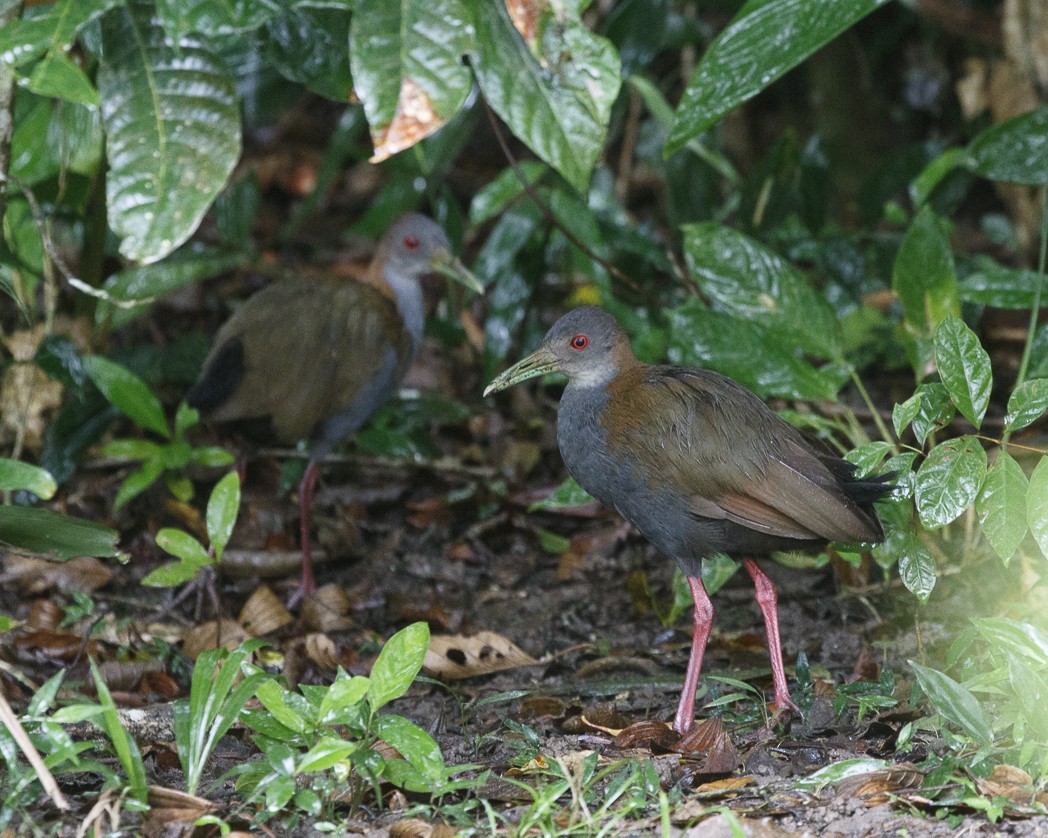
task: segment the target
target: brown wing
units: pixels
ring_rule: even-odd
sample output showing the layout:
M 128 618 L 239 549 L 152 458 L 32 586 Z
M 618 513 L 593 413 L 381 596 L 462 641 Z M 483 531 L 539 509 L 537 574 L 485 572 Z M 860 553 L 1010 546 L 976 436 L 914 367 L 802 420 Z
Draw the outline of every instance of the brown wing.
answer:
M 233 394 L 208 417 L 219 422 L 270 416 L 276 435 L 291 442 L 312 435 L 318 424 L 343 410 L 369 379 L 384 370 L 386 354 L 391 350 L 397 358 L 394 386 L 403 374 L 411 340 L 403 330 L 394 303 L 364 284 L 300 279 L 277 282 L 250 298 L 219 331 L 208 364 L 233 340 L 243 345 L 243 375 Z
M 620 428 L 609 428 L 609 443 L 638 447 L 659 464 L 658 481 L 689 497 L 692 510 L 699 516 L 726 519 L 762 533 L 789 538 L 852 542 L 879 539 L 879 528 L 865 511 L 849 498 L 840 483 L 821 460 L 824 455 L 814 449 L 801 433 L 777 416 L 747 389 L 716 373 L 689 368 L 653 367 L 637 369 L 634 381 L 619 384 L 615 398 L 627 398 L 626 414 L 639 418 Z

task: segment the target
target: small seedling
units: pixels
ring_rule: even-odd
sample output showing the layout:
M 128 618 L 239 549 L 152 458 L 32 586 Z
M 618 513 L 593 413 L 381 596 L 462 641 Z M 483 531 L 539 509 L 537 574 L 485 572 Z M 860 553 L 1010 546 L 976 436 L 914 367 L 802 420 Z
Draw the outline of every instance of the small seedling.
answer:
M 161 529 L 156 536 L 156 544 L 179 561 L 160 567 L 149 574 L 142 580 L 145 585 L 161 587 L 171 587 L 183 584 L 196 578 L 203 568 L 212 568 L 218 565 L 230 537 L 237 518 L 240 502 L 240 484 L 237 472 L 230 472 L 221 479 L 212 490 L 206 513 L 206 525 L 211 548 L 209 552 L 196 538 L 182 530 L 171 528 Z
M 193 484 L 183 472 L 190 466 L 217 467 L 233 464 L 233 456 L 224 449 L 212 446 L 193 447 L 185 438 L 186 432 L 199 423 L 199 413 L 182 402 L 178 408 L 173 425 L 169 427 L 160 402 L 141 378 L 115 362 L 100 356 L 84 358 L 84 366 L 92 380 L 108 401 L 137 424 L 162 438 L 163 442 L 134 438 L 115 439 L 102 448 L 102 455 L 126 462 L 140 462 L 140 467 L 126 478 L 117 493 L 113 506 L 118 509 L 143 492 L 163 476 L 171 495 L 186 503 L 193 498 Z

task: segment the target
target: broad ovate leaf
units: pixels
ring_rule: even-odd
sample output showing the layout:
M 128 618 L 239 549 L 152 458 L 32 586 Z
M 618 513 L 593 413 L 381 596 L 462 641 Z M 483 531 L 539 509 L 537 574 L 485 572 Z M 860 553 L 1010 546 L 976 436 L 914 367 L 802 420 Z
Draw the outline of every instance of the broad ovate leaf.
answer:
M 350 33 L 350 59 L 355 91 L 363 103 L 375 150 L 372 162 L 379 162 L 407 148 L 441 128 L 462 106 L 472 86 L 471 75 L 461 59 L 471 47 L 470 29 L 466 24 L 467 12 L 463 0 L 387 0 L 357 4 L 352 17 Z
M 985 746 L 991 744 L 993 736 L 991 724 L 982 707 L 971 691 L 940 671 L 922 666 L 910 661 L 919 684 L 935 710 L 947 720 L 957 725 L 980 744 Z
M 121 239 L 120 252 L 127 259 L 142 263 L 158 261 L 179 246 L 195 231 L 208 207 L 224 186 L 241 152 L 241 123 L 234 80 L 224 63 L 202 36 L 184 36 L 174 44 L 167 38 L 150 1 L 130 0 L 102 17 L 102 54 L 97 81 L 107 142 L 108 167 L 106 184 L 109 225 Z
M 934 338 L 936 359 L 941 379 L 958 409 L 977 429 L 980 425 L 989 403 L 992 384 L 992 374 L 989 356 L 972 330 L 959 317 L 947 317 L 936 328 Z
M 806 353 L 824 358 L 835 358 L 841 355 L 839 325 L 834 311 L 823 295 L 815 291 L 807 280 L 786 260 L 740 232 L 713 222 L 684 225 L 684 253 L 688 268 L 714 309 L 747 320 L 755 320 L 773 327 Z
M 777 2 L 746 2 L 737 16 L 708 47 L 688 82 L 665 146 L 666 155 L 671 154 L 711 126 L 726 113 L 755 95 L 867 14 L 884 4 L 887 0 L 836 0 L 832 2 L 811 2 L 807 0 L 777 0 Z
M 1031 475 L 1027 495 L 1027 518 L 1030 530 L 1043 554 L 1048 558 L 1048 457 L 1042 457 L 1038 462 Z
M 934 446 L 916 474 L 915 499 L 921 522 L 926 528 L 932 529 L 946 525 L 960 516 L 977 497 L 986 473 L 987 456 L 978 439 L 972 436 L 965 436 Z
M 975 137 L 968 146 L 962 162 L 967 168 L 988 179 L 1035 186 L 1048 185 L 1048 116 L 1048 105 L 992 126 Z
M 956 269 L 950 244 L 939 219 L 929 207 L 924 207 L 916 216 L 907 230 L 900 245 L 893 268 L 893 286 L 902 303 L 907 320 L 918 333 L 930 334 L 941 321 L 950 316 L 959 316 L 960 310 Z
M 621 83 L 621 66 L 616 51 L 609 41 L 590 32 L 580 20 L 578 7 L 572 3 L 540 5 L 537 15 L 511 18 L 505 3 L 481 1 L 472 3 L 476 33 L 471 62 L 487 102 L 525 144 L 560 173 L 577 191 L 584 192 L 603 146 L 612 107 Z
M 170 433 L 162 406 L 142 379 L 124 367 L 102 356 L 88 356 L 83 359 L 83 365 L 89 377 L 110 403 L 139 425 L 166 438 L 170 438 Z
M 1027 519 L 1027 502 L 1028 480 L 1019 464 L 1002 448 L 988 470 L 976 503 L 976 507 L 983 534 L 999 557 L 1006 562 L 1010 559 L 1026 534 L 1028 528 Z

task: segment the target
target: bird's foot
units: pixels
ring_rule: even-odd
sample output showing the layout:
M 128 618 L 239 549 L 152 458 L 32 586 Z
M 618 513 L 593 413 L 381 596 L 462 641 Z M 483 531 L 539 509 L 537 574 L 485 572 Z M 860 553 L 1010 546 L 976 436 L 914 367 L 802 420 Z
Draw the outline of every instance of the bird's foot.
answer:
M 772 704 L 773 712 L 767 726 L 767 730 L 773 730 L 781 723 L 787 723 L 793 718 L 802 719 L 802 713 L 799 707 L 793 701 L 788 695 L 776 698 Z

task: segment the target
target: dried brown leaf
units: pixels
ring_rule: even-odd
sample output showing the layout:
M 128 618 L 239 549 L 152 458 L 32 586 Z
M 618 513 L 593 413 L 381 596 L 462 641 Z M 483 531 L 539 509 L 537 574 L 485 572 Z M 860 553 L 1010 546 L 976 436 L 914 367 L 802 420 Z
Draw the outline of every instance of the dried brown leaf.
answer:
M 238 622 L 228 619 L 223 619 L 206 622 L 186 632 L 183 644 L 183 654 L 191 660 L 195 660 L 202 653 L 211 649 L 222 647 L 233 650 L 248 636 Z
M 51 561 L 10 551 L 4 559 L 4 571 L 0 578 L 0 584 L 13 587 L 20 593 L 27 595 L 37 595 L 56 590 L 66 593 L 73 592 L 91 593 L 109 583 L 114 573 L 96 558 L 84 556 L 74 558 L 66 562 Z
M 334 585 L 325 585 L 317 590 L 304 601 L 302 609 L 302 621 L 308 628 L 324 633 L 342 631 L 351 627 L 354 622 L 348 617 L 352 603 L 342 587 Z
M 430 645 L 425 658 L 424 669 L 431 675 L 451 680 L 465 678 L 518 667 L 535 665 L 539 662 L 502 635 L 489 631 L 482 631 L 473 636 L 453 635 L 436 635 L 431 637 Z
M 246 631 L 253 636 L 262 636 L 278 630 L 293 622 L 293 616 L 267 585 L 258 587 L 244 605 L 239 616 L 239 621 Z
M 890 801 L 890 795 L 906 790 L 920 787 L 923 781 L 923 772 L 911 763 L 901 763 L 887 768 L 847 778 L 838 785 L 837 792 L 838 797 L 856 797 L 862 799 L 866 805 L 871 807 Z
M 320 633 L 310 633 L 304 638 L 302 646 L 306 657 L 319 666 L 328 670 L 334 670 L 340 663 L 340 657 L 336 644 L 328 635 Z

